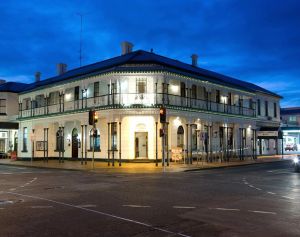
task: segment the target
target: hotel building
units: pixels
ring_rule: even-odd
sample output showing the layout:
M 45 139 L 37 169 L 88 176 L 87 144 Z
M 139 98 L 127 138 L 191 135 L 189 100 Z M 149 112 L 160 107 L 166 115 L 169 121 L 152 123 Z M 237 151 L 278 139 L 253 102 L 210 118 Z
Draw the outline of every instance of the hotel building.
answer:
M 132 51 L 133 45 L 128 42 L 122 42 L 122 55 L 93 64 L 67 71 L 67 64 L 58 64 L 58 75 L 41 81 L 38 74 L 36 82 L 28 85 L 19 95 L 19 138 L 18 155 L 19 159 L 42 158 L 59 158 L 80 160 L 92 158 L 94 149 L 94 156 L 96 160 L 123 161 L 161 161 L 163 152 L 168 161 L 178 159 L 177 152 L 186 162 L 201 157 L 207 160 L 216 160 L 225 161 L 231 158 L 242 159 L 246 157 L 256 158 L 256 154 L 277 154 L 280 148 L 278 135 L 266 136 L 263 131 L 278 131 L 280 124 L 280 96 L 253 84 L 200 68 L 197 64 L 197 55 L 192 55 L 192 63 L 188 64 L 153 53 L 140 50 Z M 166 141 L 163 143 L 160 134 L 161 124 L 159 120 L 159 109 L 163 105 L 167 112 L 167 123 L 164 128 Z M 89 110 L 95 110 L 98 117 L 95 133 L 88 121 Z

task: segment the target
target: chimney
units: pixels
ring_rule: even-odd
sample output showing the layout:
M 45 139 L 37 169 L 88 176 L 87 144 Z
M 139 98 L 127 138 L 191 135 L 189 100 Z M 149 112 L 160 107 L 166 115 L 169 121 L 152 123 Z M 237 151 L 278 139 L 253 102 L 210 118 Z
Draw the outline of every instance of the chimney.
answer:
M 128 53 L 131 53 L 134 45 L 132 43 L 125 41 L 124 40 L 121 44 L 122 50 L 122 55 L 124 55 Z
M 37 71 L 35 74 L 35 82 L 39 82 L 41 78 L 41 72 Z
M 6 81 L 7 80 L 1 79 L 0 80 L 0 85 L 5 83 Z
M 67 64 L 62 63 L 58 63 L 57 66 L 57 71 L 58 75 L 62 75 L 62 74 L 66 73 L 67 69 Z
M 191 55 L 192 61 L 192 66 L 198 67 L 197 66 L 198 62 L 197 64 L 198 56 L 197 54 L 193 54 Z

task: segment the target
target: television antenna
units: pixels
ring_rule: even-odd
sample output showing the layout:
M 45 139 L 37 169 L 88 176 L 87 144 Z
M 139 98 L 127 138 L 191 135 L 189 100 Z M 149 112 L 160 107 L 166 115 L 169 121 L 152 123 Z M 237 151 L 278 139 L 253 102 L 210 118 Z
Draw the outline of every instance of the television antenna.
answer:
M 79 54 L 80 68 L 82 65 L 82 58 L 83 60 L 82 51 L 82 40 L 83 24 L 83 18 L 84 14 L 80 12 L 77 12 L 79 13 L 75 13 L 80 17 L 80 43 Z

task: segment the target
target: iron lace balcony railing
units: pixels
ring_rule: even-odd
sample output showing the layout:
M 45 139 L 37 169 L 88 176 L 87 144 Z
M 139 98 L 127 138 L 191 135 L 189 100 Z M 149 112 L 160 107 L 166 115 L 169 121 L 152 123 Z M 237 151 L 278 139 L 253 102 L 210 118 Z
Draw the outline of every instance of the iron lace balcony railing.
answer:
M 121 94 L 118 93 L 114 94 L 110 94 L 98 96 L 96 97 L 82 98 L 78 100 L 68 101 L 61 103 L 53 104 L 41 107 L 23 110 L 19 111 L 19 118 L 23 118 L 30 117 L 69 112 L 97 108 L 119 108 L 142 107 L 157 107 L 161 105 L 169 106 L 169 107 L 187 110 L 185 109 L 190 109 L 198 111 L 206 111 L 226 114 L 239 115 L 251 117 L 255 117 L 256 115 L 254 109 L 221 103 L 205 100 L 163 93 L 123 93 Z

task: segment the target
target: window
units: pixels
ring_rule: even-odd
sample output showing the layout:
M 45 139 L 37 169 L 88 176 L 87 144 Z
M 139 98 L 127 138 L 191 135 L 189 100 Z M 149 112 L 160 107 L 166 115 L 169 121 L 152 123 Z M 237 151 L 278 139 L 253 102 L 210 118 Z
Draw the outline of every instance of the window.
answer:
M 252 98 L 250 98 L 249 101 L 249 108 L 252 109 L 254 108 L 254 104 Z
M 268 101 L 265 101 L 265 116 L 269 116 L 268 103 Z
M 216 103 L 220 103 L 220 90 L 216 90 Z
M 186 90 L 185 83 L 183 82 L 181 82 L 180 86 L 180 90 L 181 94 L 180 92 L 181 97 L 186 97 Z
M 56 151 L 62 151 L 64 150 L 63 145 L 63 136 L 62 131 L 60 128 L 56 133 Z
M 79 100 L 79 86 L 76 86 L 74 89 L 74 98 L 75 100 Z
M 49 94 L 48 101 L 48 105 L 52 105 L 59 104 L 60 96 L 58 91 L 54 92 L 52 92 Z
M 297 120 L 296 116 L 290 116 L 289 118 L 289 122 L 296 122 Z
M 6 99 L 0 99 L 0 114 L 6 114 Z
M 232 93 L 229 92 L 228 95 L 228 105 L 232 105 Z
M 196 151 L 197 149 L 197 125 L 192 124 L 191 126 L 192 128 L 192 145 L 191 143 L 192 147 L 192 151 Z
M 94 133 L 92 128 L 90 131 L 90 150 L 93 150 L 93 146 L 94 147 L 94 151 L 100 151 L 100 134 L 99 129 L 96 129 Z
M 98 97 L 99 95 L 99 82 L 94 82 L 94 97 Z
M 43 107 L 45 103 L 44 95 L 37 95 L 36 98 L 35 102 L 35 106 L 36 108 Z
M 27 147 L 28 135 L 28 131 L 27 127 L 24 127 L 23 130 L 23 152 L 27 152 Z
M 191 92 L 191 97 L 194 99 L 198 98 L 197 97 L 197 86 L 196 85 L 192 85 Z
M 111 123 L 111 149 L 113 150 L 117 150 L 117 123 L 115 122 L 113 123 Z
M 274 117 L 277 118 L 277 105 L 278 104 L 274 103 Z
M 177 147 L 179 147 L 183 148 L 184 146 L 184 130 L 182 126 L 179 126 L 177 130 Z
M 259 98 L 257 101 L 257 114 L 260 115 L 261 115 L 261 102 Z
M 25 99 L 25 110 L 29 110 L 30 108 L 30 101 L 31 103 L 30 99 Z
M 136 93 L 146 93 L 147 89 L 147 79 L 136 79 Z

